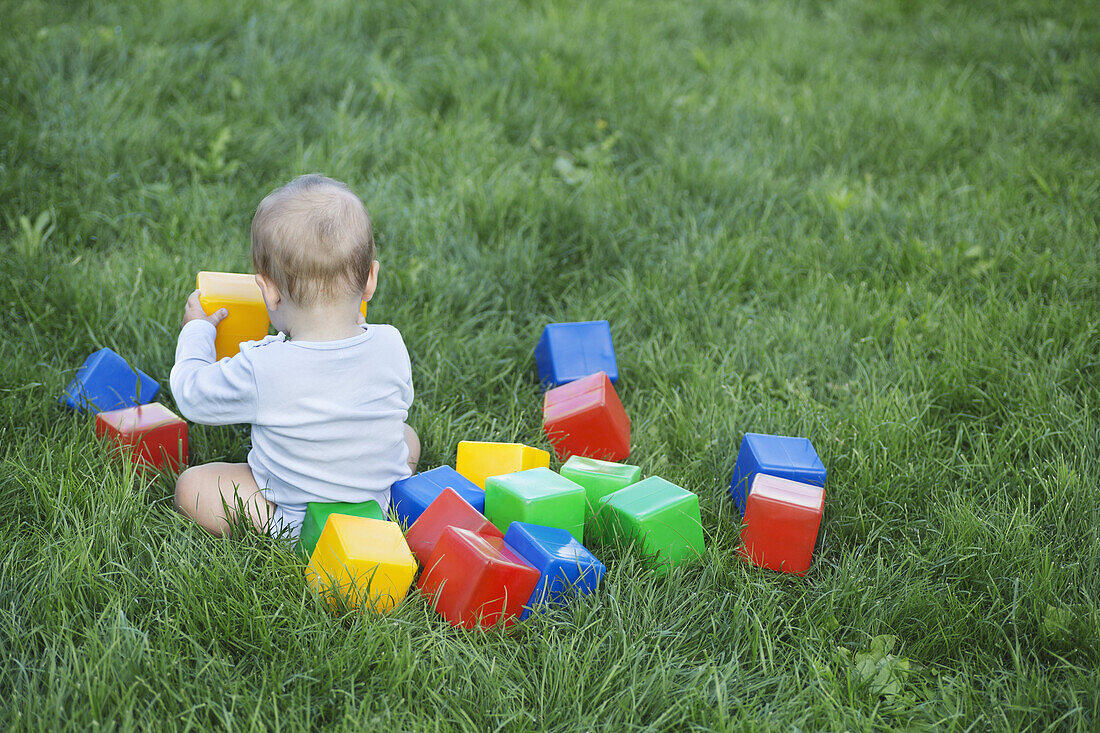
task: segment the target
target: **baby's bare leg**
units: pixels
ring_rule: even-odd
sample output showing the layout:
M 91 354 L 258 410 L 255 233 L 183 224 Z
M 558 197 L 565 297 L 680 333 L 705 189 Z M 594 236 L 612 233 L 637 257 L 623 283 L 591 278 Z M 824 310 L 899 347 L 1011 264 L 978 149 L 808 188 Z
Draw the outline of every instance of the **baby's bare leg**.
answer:
M 176 483 L 175 496 L 175 508 L 216 536 L 229 536 L 232 525 L 237 522 L 241 503 L 254 527 L 261 531 L 266 532 L 276 505 L 266 499 L 247 464 L 213 463 L 189 468 L 180 475 Z
M 417 466 L 420 458 L 421 446 L 417 433 L 408 425 L 404 424 L 405 441 L 409 448 L 409 454 L 408 463 L 410 470 L 413 474 L 417 474 Z

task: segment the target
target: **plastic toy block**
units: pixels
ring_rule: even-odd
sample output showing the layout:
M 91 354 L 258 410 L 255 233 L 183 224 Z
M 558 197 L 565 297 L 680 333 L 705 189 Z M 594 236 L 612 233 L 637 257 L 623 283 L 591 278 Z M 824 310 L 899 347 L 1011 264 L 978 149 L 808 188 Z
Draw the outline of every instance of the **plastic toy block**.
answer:
M 522 611 L 539 581 L 541 573 L 507 546 L 502 537 L 487 537 L 459 527 L 448 527 L 444 531 L 429 559 L 418 583 L 421 593 L 432 599 L 433 607 L 453 625 L 471 628 L 475 626 L 511 625 Z
M 107 437 L 112 443 L 122 449 L 135 464 L 160 469 L 167 466 L 177 472 L 188 462 L 188 434 L 187 423 L 162 404 L 151 403 L 142 405 L 99 413 L 96 417 L 96 435 L 101 438 Z
M 648 559 L 652 566 L 661 571 L 687 561 L 700 559 L 704 551 L 704 542 L 698 498 L 695 494 L 659 477 L 651 477 L 602 498 L 597 511 L 596 523 L 605 538 L 618 537 L 634 543 Z
M 568 456 L 577 455 L 620 462 L 629 455 L 631 422 L 608 376 L 601 371 L 547 391 L 544 396 L 543 415 L 543 427 L 560 460 L 565 460 Z
M 484 512 L 484 490 L 448 466 L 441 466 L 396 482 L 391 486 L 390 505 L 399 523 L 405 528 L 411 527 L 424 511 L 440 494 L 446 488 L 451 488 L 478 512 Z
M 217 358 L 231 357 L 239 352 L 239 343 L 261 339 L 268 335 L 270 323 L 264 300 L 253 275 L 205 271 L 198 273 L 196 286 L 200 292 L 200 303 L 208 315 L 223 307 L 228 310 L 228 316 L 218 325 L 215 346 Z
M 541 573 L 540 579 L 527 604 L 527 608 L 520 617 L 525 620 L 533 608 L 545 604 L 562 605 L 575 596 L 591 592 L 596 588 L 606 569 L 600 561 L 568 532 L 560 529 L 513 521 L 504 539 L 507 545 Z
M 761 473 L 823 487 L 826 479 L 826 469 L 810 441 L 805 438 L 746 433 L 742 440 L 730 485 L 731 495 L 740 513 L 744 516 L 746 505 L 746 495 L 755 475 Z
M 595 508 L 602 497 L 626 487 L 641 480 L 641 469 L 637 466 L 611 462 L 574 455 L 562 465 L 560 472 L 562 476 L 580 485 L 585 489 L 587 497 L 585 512 L 586 524 L 593 518 Z
M 62 395 L 61 402 L 71 408 L 96 412 L 105 412 L 152 402 L 160 388 L 159 384 L 146 374 L 132 367 L 120 356 L 109 348 L 103 348 L 88 356 Z
M 559 386 L 600 371 L 605 372 L 613 383 L 618 381 L 617 364 L 613 347 L 609 322 L 605 320 L 549 324 L 544 329 L 535 350 L 535 357 L 541 382 L 548 387 Z
M 486 482 L 486 516 L 503 532 L 507 532 L 511 523 L 518 521 L 563 529 L 571 533 L 579 542 L 583 542 L 586 494 L 583 487 L 546 468 L 537 468 L 518 472 L 491 477 Z
M 803 575 L 809 568 L 823 513 L 825 490 L 820 487 L 759 473 L 753 479 L 748 498 L 742 533 L 743 546 L 738 550 L 742 556 L 758 566 L 784 572 Z
M 359 503 L 331 502 L 312 502 L 308 503 L 299 536 L 299 551 L 307 559 L 311 556 L 320 537 L 330 515 L 337 514 L 361 517 L 383 521 L 387 520 L 377 501 L 370 500 Z
M 517 443 L 504 443 L 461 441 L 457 447 L 456 471 L 484 490 L 485 481 L 488 477 L 541 467 L 549 467 L 549 452 Z
M 397 524 L 393 522 L 341 514 L 330 514 L 305 570 L 308 580 L 315 590 L 345 596 L 352 607 L 359 607 L 365 604 L 380 612 L 392 609 L 404 598 L 410 587 L 417 568 L 417 564 Z
M 445 529 L 452 526 L 457 527 L 487 536 L 502 538 L 502 534 L 486 517 L 476 510 L 452 489 L 446 488 L 440 494 L 424 511 L 406 533 L 406 539 L 411 550 L 422 564 L 426 563 Z

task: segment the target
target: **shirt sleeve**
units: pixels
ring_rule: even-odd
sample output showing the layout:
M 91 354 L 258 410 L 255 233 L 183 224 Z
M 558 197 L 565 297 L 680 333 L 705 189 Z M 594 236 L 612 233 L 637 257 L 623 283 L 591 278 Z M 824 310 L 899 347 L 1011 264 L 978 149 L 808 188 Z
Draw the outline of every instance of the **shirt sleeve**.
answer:
M 257 392 L 254 368 L 249 354 L 245 350 L 231 358 L 216 360 L 215 341 L 216 327 L 208 321 L 194 320 L 184 326 L 178 337 L 175 362 L 170 375 L 170 387 L 178 408 L 184 417 L 196 423 L 218 425 L 255 422 L 257 410 Z

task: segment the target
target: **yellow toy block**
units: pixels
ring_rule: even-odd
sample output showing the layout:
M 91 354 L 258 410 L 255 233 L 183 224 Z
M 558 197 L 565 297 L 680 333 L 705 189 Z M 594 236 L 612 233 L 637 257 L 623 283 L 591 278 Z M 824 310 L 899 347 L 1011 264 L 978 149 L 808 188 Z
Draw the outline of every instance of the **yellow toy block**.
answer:
M 486 478 L 535 468 L 549 468 L 549 452 L 517 443 L 503 443 L 462 441 L 458 444 L 456 464 L 456 471 L 484 490 Z
M 329 590 L 345 595 L 351 606 L 358 608 L 365 603 L 378 612 L 390 611 L 406 596 L 418 566 L 397 523 L 348 515 L 330 514 L 305 571 L 307 580 L 318 593 Z
M 217 359 L 238 354 L 240 342 L 262 339 L 269 334 L 269 318 L 262 295 L 253 275 L 205 271 L 198 273 L 196 286 L 200 292 L 200 303 L 208 315 L 223 307 L 228 310 L 228 316 L 218 325 L 215 343 Z

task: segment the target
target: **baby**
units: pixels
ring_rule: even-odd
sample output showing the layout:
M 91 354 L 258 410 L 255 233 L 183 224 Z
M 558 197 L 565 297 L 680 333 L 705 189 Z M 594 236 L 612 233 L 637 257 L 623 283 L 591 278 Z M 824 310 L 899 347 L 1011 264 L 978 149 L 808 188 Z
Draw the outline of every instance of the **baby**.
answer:
M 241 344 L 237 356 L 215 360 L 216 325 L 228 315 L 226 310 L 205 314 L 196 290 L 187 301 L 169 383 L 182 415 L 201 424 L 251 423 L 252 447 L 246 464 L 214 463 L 189 468 L 179 476 L 175 491 L 175 508 L 215 535 L 227 535 L 242 509 L 256 528 L 277 535 L 297 537 L 308 502 L 361 502 L 374 499 L 387 511 L 391 484 L 414 473 L 421 449 L 415 432 L 405 424 L 413 396 L 410 359 L 399 331 L 390 325 L 363 324 L 359 302 L 370 300 L 376 290 L 379 268 L 369 216 L 361 200 L 342 183 L 319 175 L 304 175 L 269 194 L 260 204 L 251 223 L 251 256 L 270 320 L 280 334 Z

